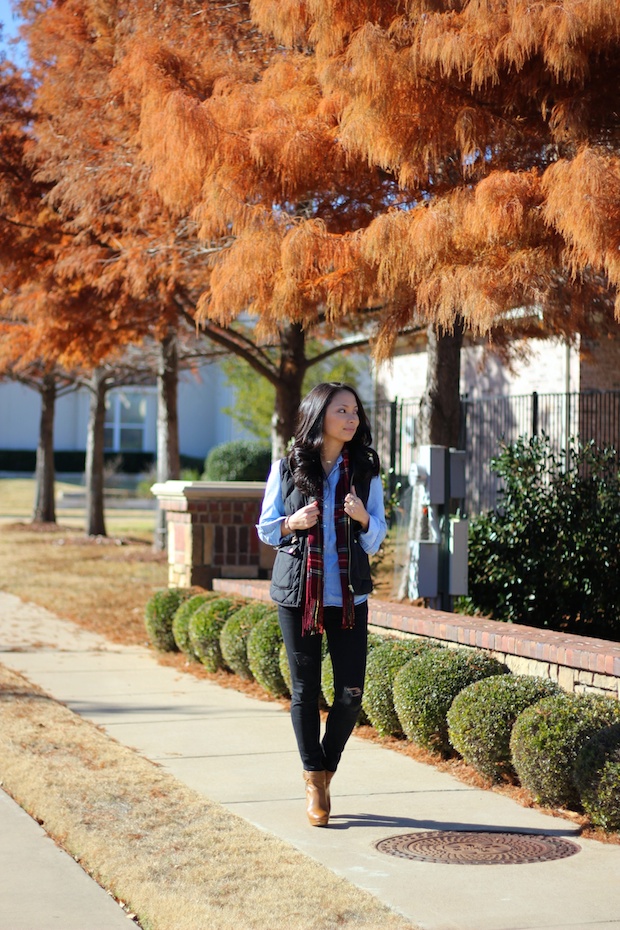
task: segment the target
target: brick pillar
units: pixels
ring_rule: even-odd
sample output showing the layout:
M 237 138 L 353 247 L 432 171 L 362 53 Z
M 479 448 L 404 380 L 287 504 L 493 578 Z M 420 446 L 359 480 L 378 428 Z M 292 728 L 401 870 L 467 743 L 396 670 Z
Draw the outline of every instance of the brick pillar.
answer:
M 211 590 L 213 578 L 230 578 L 247 579 L 268 578 L 275 552 L 259 541 L 255 527 L 259 517 L 265 486 L 264 482 L 198 482 L 169 481 L 151 486 L 151 491 L 157 498 L 161 509 L 166 513 L 168 544 L 169 587 L 200 587 Z

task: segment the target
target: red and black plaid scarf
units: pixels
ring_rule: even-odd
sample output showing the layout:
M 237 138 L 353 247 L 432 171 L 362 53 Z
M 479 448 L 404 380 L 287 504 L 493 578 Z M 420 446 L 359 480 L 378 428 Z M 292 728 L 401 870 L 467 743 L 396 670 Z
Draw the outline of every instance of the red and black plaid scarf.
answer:
M 335 502 L 334 517 L 343 606 L 342 625 L 344 629 L 353 628 L 355 620 L 354 611 L 354 596 L 349 587 L 349 517 L 345 514 L 344 499 L 350 488 L 349 460 L 348 453 L 345 447 L 339 469 L 339 476 L 335 494 Z M 323 615 L 323 540 L 322 517 L 319 517 L 316 524 L 308 530 L 307 543 L 308 547 L 305 603 L 302 618 L 302 635 L 324 632 Z M 323 510 L 322 490 L 321 497 L 317 498 L 321 515 Z

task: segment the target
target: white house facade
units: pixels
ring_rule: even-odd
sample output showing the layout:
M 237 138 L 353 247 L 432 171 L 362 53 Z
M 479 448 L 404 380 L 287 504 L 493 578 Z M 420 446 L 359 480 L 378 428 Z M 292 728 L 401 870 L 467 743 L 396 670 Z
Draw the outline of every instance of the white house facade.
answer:
M 461 355 L 460 393 L 474 399 L 485 397 L 528 394 L 535 391 L 539 393 L 561 393 L 595 389 L 620 389 L 620 368 L 616 362 L 609 367 L 604 388 L 597 383 L 601 381 L 600 343 L 591 361 L 586 357 L 579 339 L 571 346 L 561 339 L 531 340 L 516 343 L 515 361 L 509 366 L 497 355 L 480 344 L 465 342 Z M 377 371 L 377 382 L 385 399 L 404 398 L 420 398 L 424 394 L 427 364 L 426 342 L 421 343 L 413 347 L 399 349 L 391 361 L 380 366 Z M 613 341 L 613 355 L 618 358 L 618 344 Z
M 183 456 L 202 460 L 215 445 L 248 436 L 222 409 L 232 404 L 233 394 L 218 366 L 209 364 L 197 373 L 182 372 L 179 379 L 178 400 L 180 451 Z M 105 452 L 156 452 L 157 406 L 156 387 L 128 387 L 111 390 L 108 394 L 105 434 Z M 17 382 L 0 383 L 0 450 L 36 450 L 38 442 L 41 399 L 37 392 Z M 82 389 L 57 399 L 54 429 L 54 447 L 56 451 L 84 451 L 86 447 L 89 401 L 88 391 Z

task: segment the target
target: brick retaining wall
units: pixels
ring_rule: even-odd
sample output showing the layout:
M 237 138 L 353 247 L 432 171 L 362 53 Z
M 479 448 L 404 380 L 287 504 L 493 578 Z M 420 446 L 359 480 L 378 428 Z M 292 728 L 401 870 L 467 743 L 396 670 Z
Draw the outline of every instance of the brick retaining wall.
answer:
M 516 674 L 536 675 L 554 680 L 565 690 L 571 692 L 596 692 L 620 698 L 620 644 L 597 639 L 566 634 L 513 624 L 509 624 L 375 599 L 371 597 L 369 601 L 369 622 L 375 630 L 401 637 L 408 636 L 429 639 L 455 647 L 473 647 L 486 650 L 503 662 Z M 268 581 L 217 579 L 212 582 L 215 590 L 258 600 L 269 601 Z
M 153 486 L 152 490 L 166 514 L 168 531 L 169 586 L 174 587 L 203 587 L 268 602 L 268 578 L 276 551 L 258 540 L 254 527 L 258 519 L 265 486 L 263 482 L 195 482 L 169 481 Z M 620 698 L 620 644 L 513 624 L 508 624 L 370 598 L 370 622 L 372 627 L 395 636 L 421 637 L 454 646 L 485 649 L 502 661 L 515 673 L 537 675 L 552 679 L 569 692 L 597 692 Z

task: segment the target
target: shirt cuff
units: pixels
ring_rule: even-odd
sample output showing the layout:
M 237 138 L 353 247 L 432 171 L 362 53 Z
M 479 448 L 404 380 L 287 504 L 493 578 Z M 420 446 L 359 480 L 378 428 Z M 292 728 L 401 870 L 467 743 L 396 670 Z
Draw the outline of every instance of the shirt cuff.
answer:
M 278 517 L 277 519 L 261 523 L 262 524 L 256 526 L 257 532 L 261 540 L 268 545 L 277 547 L 286 536 L 282 536 L 281 529 L 281 525 L 283 521 L 283 517 Z
M 380 535 L 380 524 L 376 517 L 369 515 L 369 523 L 366 531 L 361 529 L 358 538 L 360 544 L 363 550 L 369 555 L 374 555 L 379 549 L 382 537 Z

